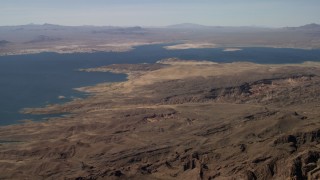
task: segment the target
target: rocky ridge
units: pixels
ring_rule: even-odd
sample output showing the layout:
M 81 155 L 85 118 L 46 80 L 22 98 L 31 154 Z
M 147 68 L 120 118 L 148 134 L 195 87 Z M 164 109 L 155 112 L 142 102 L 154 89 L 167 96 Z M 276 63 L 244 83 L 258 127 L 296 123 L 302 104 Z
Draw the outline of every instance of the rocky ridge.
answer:
M 320 175 L 320 151 L 319 147 L 320 135 L 319 113 L 320 67 L 319 63 L 307 63 L 292 65 L 262 65 L 250 63 L 231 63 L 221 64 L 206 62 L 181 61 L 176 59 L 168 59 L 157 64 L 115 65 L 93 69 L 87 71 L 111 71 L 131 74 L 126 82 L 99 85 L 92 87 L 86 87 L 81 90 L 93 93 L 89 98 L 70 102 L 63 105 L 54 105 L 43 108 L 25 110 L 30 113 L 54 113 L 69 112 L 68 116 L 52 119 L 46 122 L 34 123 L 1 127 L 0 164 L 0 179 L 21 179 L 25 178 L 40 179 L 251 179 L 318 179 Z

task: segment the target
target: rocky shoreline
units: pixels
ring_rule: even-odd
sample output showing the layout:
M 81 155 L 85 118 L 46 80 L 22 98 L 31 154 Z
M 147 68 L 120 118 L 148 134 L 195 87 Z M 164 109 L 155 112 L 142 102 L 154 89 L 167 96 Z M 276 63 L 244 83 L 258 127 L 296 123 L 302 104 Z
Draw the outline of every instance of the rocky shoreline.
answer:
M 320 74 L 320 63 L 308 62 L 302 64 L 264 65 L 244 62 L 222 63 L 187 61 L 176 59 L 167 59 L 154 64 L 113 65 L 85 70 L 90 71 L 108 71 L 128 74 L 128 81 L 108 84 L 100 84 L 80 89 L 93 94 L 87 98 L 63 104 L 27 110 L 30 114 L 57 113 L 69 112 L 68 116 L 50 119 L 46 122 L 28 122 L 23 124 L 0 127 L 0 145 L 0 179 L 21 179 L 25 178 L 38 179 L 184 179 L 284 179 L 288 178 L 299 179 L 308 178 L 317 179 L 320 175 L 318 162 L 320 158 L 319 142 Z

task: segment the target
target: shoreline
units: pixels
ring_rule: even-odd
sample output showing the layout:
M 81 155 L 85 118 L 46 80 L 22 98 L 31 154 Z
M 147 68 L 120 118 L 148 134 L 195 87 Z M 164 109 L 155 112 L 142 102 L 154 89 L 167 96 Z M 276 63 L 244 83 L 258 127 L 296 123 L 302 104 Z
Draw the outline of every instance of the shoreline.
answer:
M 219 67 L 226 66 L 234 66 L 241 65 L 239 66 L 260 67 L 270 67 L 276 69 L 284 67 L 300 67 L 304 68 L 312 66 L 320 67 L 320 62 L 306 61 L 299 63 L 267 64 L 262 64 L 250 62 L 242 62 L 220 63 L 209 61 L 186 60 L 182 60 L 175 58 L 169 58 L 150 64 L 116 64 L 94 68 L 80 69 L 78 70 L 90 73 L 91 72 L 109 72 L 117 74 L 124 74 L 128 76 L 124 81 L 112 82 L 103 82 L 90 86 L 86 86 L 73 89 L 82 93 L 87 93 L 87 95 L 83 98 L 73 100 L 60 104 L 51 104 L 45 107 L 31 108 L 25 108 L 23 112 L 30 114 L 40 115 L 47 114 L 51 114 L 51 108 L 56 114 L 63 113 L 59 111 L 53 110 L 57 107 L 67 105 L 65 106 L 76 104 L 81 101 L 85 101 L 91 98 L 95 98 L 98 94 L 105 93 L 109 88 L 112 92 L 116 89 L 123 88 L 130 86 L 129 90 L 124 90 L 124 92 L 129 93 L 131 92 L 132 86 L 141 86 L 147 84 L 152 84 L 158 82 L 157 78 L 152 77 L 151 80 L 147 79 L 144 81 L 135 81 L 138 79 L 143 78 L 146 74 L 154 72 L 161 71 L 164 69 L 172 67 L 178 67 L 182 68 L 187 67 L 196 67 L 215 66 Z M 126 66 L 145 66 L 155 66 L 159 65 L 161 66 L 151 70 L 134 70 L 126 69 Z M 160 78 L 159 82 L 164 81 L 170 80 L 171 76 L 167 78 Z M 189 76 L 191 77 L 194 75 L 185 74 L 181 77 Z M 244 67 L 239 71 L 243 71 L 242 69 L 248 69 Z M 202 72 L 195 72 L 200 74 L 204 72 Z M 215 77 L 218 74 L 214 73 Z M 225 72 L 221 74 L 225 74 Z M 174 79 L 178 77 L 172 78 Z M 50 110 L 47 112 L 45 111 Z
M 320 84 L 320 64 L 309 63 L 290 65 L 269 65 L 244 62 L 220 63 L 201 61 L 191 61 L 171 58 L 152 64 L 116 64 L 88 70 L 89 71 L 111 71 L 131 74 L 127 81 L 108 84 L 100 84 L 84 89 L 95 94 L 84 99 L 44 108 L 37 108 L 32 111 L 38 113 L 69 112 L 69 116 L 49 119 L 48 121 L 0 127 L 1 142 L 15 141 L 21 143 L 4 143 L 0 145 L 0 154 L 3 160 L 0 172 L 8 177 L 34 177 L 43 172 L 42 179 L 65 177 L 72 179 L 79 177 L 94 178 L 117 178 L 114 172 L 121 172 L 123 179 L 155 179 L 160 176 L 169 180 L 174 172 L 176 178 L 190 177 L 190 172 L 199 175 L 202 166 L 207 166 L 204 175 L 208 177 L 218 171 L 221 177 L 239 176 L 246 173 L 246 169 L 254 167 L 253 172 L 269 166 L 270 161 L 255 163 L 261 156 L 274 157 L 277 163 L 283 163 L 290 175 L 290 164 L 284 160 L 290 160 L 305 152 L 303 148 L 294 149 L 294 155 L 282 147 L 292 145 L 287 142 L 287 136 L 303 137 L 319 130 L 319 114 L 316 105 L 320 99 L 315 93 L 319 94 Z M 196 168 L 185 170 L 186 164 L 190 164 L 193 160 Z M 302 146 L 314 147 L 314 141 L 306 141 Z M 236 166 L 244 170 L 229 174 Z M 145 167 L 151 170 L 146 174 Z M 17 170 L 24 174 L 16 174 Z M 251 153 L 246 153 L 248 148 Z M 247 163 L 243 163 L 244 158 Z
M 96 84 L 88 86 L 77 87 L 75 88 L 74 89 L 82 93 L 86 93 L 99 92 L 99 90 L 94 90 L 90 92 L 89 88 L 90 89 L 92 89 L 91 87 L 107 84 L 113 83 L 115 82 L 105 82 L 103 81 Z M 132 78 L 132 77 L 136 77 L 140 75 L 141 72 L 137 72 L 131 73 L 133 72 L 128 72 L 120 71 L 119 69 L 117 70 L 108 70 L 108 72 L 110 72 L 118 74 L 126 74 L 128 78 L 122 81 L 118 81 L 121 82 L 125 82 Z M 283 63 L 279 65 L 289 65 L 300 64 L 301 63 L 295 63 L 290 64 L 286 63 Z M 98 67 L 96 68 L 91 68 L 91 71 L 98 71 L 96 70 L 102 67 Z M 86 69 L 83 71 L 90 72 L 90 69 Z M 172 61 L 168 64 L 172 64 L 171 65 L 175 63 L 176 62 Z M 166 64 L 165 60 L 164 62 L 163 60 L 162 64 Z M 307 62 L 301 62 L 302 65 L 303 64 L 305 64 Z M 316 62 L 308 62 L 311 63 L 318 63 Z M 197 63 L 202 62 L 198 60 Z M 205 62 L 204 60 L 204 64 L 208 64 Z M 178 62 L 178 64 L 181 64 L 181 62 Z M 85 98 L 88 97 L 86 94 Z M 209 61 L 211 62 L 209 63 L 215 63 L 213 62 Z M 107 72 L 106 70 L 102 72 Z M 68 101 L 69 102 L 73 100 Z M 63 101 L 62 104 L 64 103 Z M 218 64 L 220 64 L 219 62 Z
M 86 53 L 107 52 L 119 52 L 119 53 L 123 52 L 127 52 L 132 50 L 136 47 L 140 46 L 149 45 L 164 44 L 164 42 L 151 42 L 153 43 L 145 42 L 139 42 L 137 43 L 118 43 L 100 44 L 91 46 L 83 45 L 58 46 L 54 46 L 54 47 L 42 49 L 38 48 L 31 49 L 17 50 L 14 52 L 0 52 L 0 56 L 5 56 L 24 55 L 28 55 L 44 53 L 52 53 L 65 54 L 82 53 Z
M 112 52 L 127 52 L 135 49 L 135 47 L 147 45 L 159 45 L 164 44 L 163 48 L 167 50 L 178 50 L 199 49 L 203 49 L 210 48 L 208 49 L 222 48 L 224 52 L 230 52 L 243 50 L 245 48 L 268 48 L 287 49 L 310 50 L 320 50 L 320 48 L 308 47 L 301 47 L 297 46 L 297 47 L 282 45 L 284 46 L 264 45 L 242 45 L 236 46 L 222 45 L 210 43 L 180 43 L 175 45 L 165 46 L 165 44 L 176 43 L 174 42 L 153 42 L 151 43 L 132 43 L 108 44 L 104 44 L 96 45 L 92 47 L 88 46 L 88 47 L 84 46 L 83 49 L 72 49 L 68 50 L 60 49 L 55 47 L 43 49 L 38 49 L 40 48 L 22 50 L 15 52 L 9 51 L 11 52 L 0 52 L 0 57 L 3 56 L 27 55 L 31 55 L 43 53 L 47 53 L 70 54 L 81 53 Z
M 59 118 L 64 115 L 70 112 L 59 112 L 61 111 L 53 112 L 49 112 L 36 111 L 39 109 L 49 109 L 54 108 L 58 106 L 62 106 L 76 103 L 80 101 L 88 99 L 100 93 L 100 88 L 121 85 L 124 83 L 126 83 L 138 78 L 148 71 L 141 70 L 141 71 L 130 70 L 113 68 L 108 66 L 112 66 L 114 65 L 110 65 L 103 67 L 105 66 L 95 68 L 79 69 L 79 71 L 91 73 L 89 72 L 108 72 L 116 74 L 121 74 L 126 75 L 126 79 L 122 81 L 112 82 L 103 82 L 88 86 L 78 87 L 72 89 L 81 93 L 82 94 L 80 98 L 71 99 L 66 102 L 57 103 L 53 104 L 49 104 L 43 107 L 27 108 L 23 108 L 20 113 L 33 115 L 35 116 L 40 115 L 48 115 L 48 117 L 42 117 L 41 119 L 47 120 Z M 192 65 L 201 66 L 212 65 L 235 64 L 243 64 L 263 66 L 291 66 L 296 67 L 294 66 L 306 67 L 314 65 L 316 66 L 320 65 L 320 62 L 310 61 L 306 61 L 299 63 L 294 63 L 272 64 L 262 64 L 250 62 L 242 61 L 244 62 L 219 63 L 210 61 L 198 60 L 183 60 L 175 58 L 170 58 L 162 60 L 155 63 L 147 64 L 140 64 L 142 63 L 134 64 L 127 64 L 130 65 L 155 65 L 174 66 L 188 66 Z M 29 122 L 37 123 L 43 120 L 35 120 L 35 121 L 27 119 L 28 123 Z M 2 127 L 7 126 L 23 124 L 25 123 L 17 123 L 15 124 L 11 124 L 2 126 Z M 115 64 L 115 66 L 119 65 L 121 68 L 122 64 Z M 25 121 L 23 119 L 18 121 Z M 57 116 L 54 115 L 57 114 Z

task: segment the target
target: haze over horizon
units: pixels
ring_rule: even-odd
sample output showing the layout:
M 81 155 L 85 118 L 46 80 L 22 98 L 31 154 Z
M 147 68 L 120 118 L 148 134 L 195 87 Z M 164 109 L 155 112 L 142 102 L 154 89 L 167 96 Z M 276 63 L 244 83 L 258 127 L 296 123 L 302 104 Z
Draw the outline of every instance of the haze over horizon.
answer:
M 191 23 L 213 26 L 254 26 L 275 27 L 298 26 L 311 23 L 319 23 L 320 12 L 318 9 L 320 1 L 314 0 L 305 1 L 293 0 L 281 0 L 283 1 L 272 0 L 265 2 L 250 0 L 231 0 L 226 2 L 215 0 L 202 0 L 198 1 L 186 0 L 184 2 L 164 0 L 160 2 L 159 1 L 137 0 L 124 0 L 120 1 L 112 0 L 105 1 L 101 0 L 85 1 L 87 0 L 72 0 L 68 1 L 58 0 L 54 1 L 40 0 L 31 0 L 25 1 L 19 0 L 15 1 L 9 0 L 4 0 L 0 2 L 0 26 L 30 24 L 30 23 L 41 24 L 47 23 L 51 24 L 68 25 L 74 26 L 83 25 L 108 26 L 165 26 L 174 24 Z

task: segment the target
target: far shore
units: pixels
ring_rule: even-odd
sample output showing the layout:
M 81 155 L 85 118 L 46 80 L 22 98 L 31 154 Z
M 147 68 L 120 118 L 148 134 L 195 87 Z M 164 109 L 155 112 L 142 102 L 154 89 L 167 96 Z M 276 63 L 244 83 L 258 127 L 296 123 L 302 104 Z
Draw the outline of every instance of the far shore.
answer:
M 222 51 L 227 52 L 232 52 L 236 51 L 240 51 L 243 49 L 237 48 L 226 48 Z
M 178 50 L 191 49 L 195 49 L 212 48 L 216 48 L 217 46 L 216 44 L 210 43 L 183 43 L 185 44 L 180 44 L 169 46 L 165 46 L 164 48 L 168 50 Z
M 127 52 L 133 50 L 136 46 L 151 45 L 169 43 L 171 42 L 130 42 L 126 43 L 112 43 L 93 45 L 92 46 L 88 45 L 58 45 L 50 47 L 36 48 L 14 49 L 4 50 L 0 51 L 0 56 L 23 55 L 36 54 L 49 52 L 61 54 L 84 53 L 107 52 Z M 231 52 L 244 50 L 242 48 L 254 47 L 277 48 L 287 48 L 298 49 L 311 50 L 316 48 L 308 47 L 302 47 L 280 46 L 265 46 L 257 45 L 259 46 L 251 45 L 247 45 L 239 46 L 236 48 L 231 48 L 223 46 L 218 44 L 208 43 L 195 43 L 189 42 L 191 43 L 186 43 L 174 45 L 166 46 L 162 47 L 168 50 L 180 50 L 195 49 L 218 48 L 224 48 L 223 51 L 226 52 Z
M 76 45 L 78 44 L 70 45 L 62 45 L 64 46 L 59 45 L 50 47 L 42 48 L 29 48 L 18 50 L 9 50 L 5 52 L 0 52 L 0 56 L 21 55 L 35 54 L 47 52 L 51 52 L 61 54 L 83 53 L 105 52 L 127 52 L 133 50 L 135 46 L 149 45 L 156 44 L 160 44 L 163 42 L 155 42 L 151 43 L 147 42 L 130 42 L 126 43 L 114 43 L 100 44 L 91 46 L 87 45 Z

